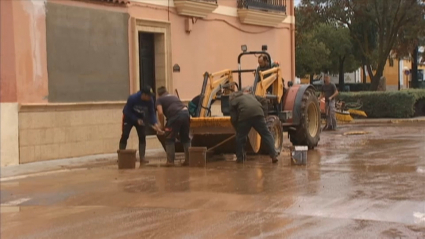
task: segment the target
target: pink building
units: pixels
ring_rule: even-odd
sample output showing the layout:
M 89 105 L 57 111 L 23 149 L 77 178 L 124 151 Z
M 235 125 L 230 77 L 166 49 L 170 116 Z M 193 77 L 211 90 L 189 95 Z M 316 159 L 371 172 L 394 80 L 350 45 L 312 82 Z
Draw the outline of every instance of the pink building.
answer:
M 273 60 L 281 62 L 284 79 L 291 80 L 295 77 L 293 0 L 211 0 L 114 0 L 1 0 L 1 60 L 0 77 L 1 167 L 31 162 L 96 154 L 112 153 L 116 152 L 121 131 L 122 109 L 129 94 L 135 92 L 145 83 L 155 88 L 163 85 L 172 90 L 177 89 L 181 98 L 187 101 L 200 93 L 204 71 L 215 72 L 225 69 L 237 69 L 237 56 L 241 51 L 241 45 L 246 44 L 249 50 L 261 50 L 261 45 L 267 45 Z M 148 136 L 148 148 L 161 148 L 155 136 Z M 258 60 L 254 57 L 243 61 L 243 67 L 255 68 Z M 128 146 L 136 148 L 137 137 L 134 130 Z M 254 78 L 247 75 L 243 82 L 251 85 Z

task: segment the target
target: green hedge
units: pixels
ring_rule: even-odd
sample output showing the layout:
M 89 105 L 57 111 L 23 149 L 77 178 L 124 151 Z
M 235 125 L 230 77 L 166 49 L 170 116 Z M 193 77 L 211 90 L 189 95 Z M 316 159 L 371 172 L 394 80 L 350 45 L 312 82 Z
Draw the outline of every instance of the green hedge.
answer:
M 413 89 L 411 90 L 407 90 L 384 92 L 341 92 L 338 97 L 340 100 L 351 103 L 357 102 L 359 99 L 363 105 L 361 110 L 365 111 L 369 118 L 406 118 L 413 117 L 415 113 L 415 103 L 420 99 L 425 100 L 425 89 Z

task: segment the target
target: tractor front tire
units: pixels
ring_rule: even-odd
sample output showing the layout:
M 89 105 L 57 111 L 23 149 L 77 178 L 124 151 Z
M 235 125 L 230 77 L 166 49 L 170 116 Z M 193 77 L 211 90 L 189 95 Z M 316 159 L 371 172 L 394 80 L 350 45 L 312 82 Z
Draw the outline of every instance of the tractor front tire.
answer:
M 267 126 L 274 139 L 274 143 L 275 151 L 280 153 L 282 151 L 283 143 L 283 131 L 280 119 L 277 116 L 273 115 L 269 115 L 271 116 L 267 116 L 266 121 Z M 269 154 L 267 146 L 263 140 L 261 140 L 261 145 L 259 150 L 260 154 L 264 154 L 268 155 Z
M 309 149 L 313 149 L 317 146 L 320 139 L 321 127 L 321 115 L 319 103 L 314 91 L 315 90 L 309 89 L 305 91 L 305 92 L 302 98 L 301 107 L 301 111 L 300 124 L 296 126 L 296 130 L 289 131 L 289 137 L 291 142 L 294 146 L 299 145 L 308 146 Z

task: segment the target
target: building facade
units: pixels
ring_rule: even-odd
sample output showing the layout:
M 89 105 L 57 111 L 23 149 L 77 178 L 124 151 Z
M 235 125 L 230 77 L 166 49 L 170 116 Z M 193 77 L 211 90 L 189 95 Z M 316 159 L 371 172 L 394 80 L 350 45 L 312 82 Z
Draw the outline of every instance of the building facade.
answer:
M 129 94 L 138 91 L 142 85 L 149 85 L 153 87 L 166 86 L 172 91 L 177 89 L 181 99 L 187 101 L 200 93 L 204 71 L 215 72 L 225 69 L 237 69 L 237 56 L 241 51 L 241 45 L 246 44 L 249 50 L 261 50 L 261 45 L 267 45 L 272 58 L 281 63 L 284 78 L 291 80 L 295 77 L 293 0 L 276 0 L 270 1 L 254 0 L 164 0 L 53 0 L 1 0 L 1 66 L 0 93 L 1 137 L 0 153 L 1 166 L 13 165 L 46 160 L 116 152 L 121 131 L 122 109 Z M 148 136 L 147 148 L 161 148 L 155 136 Z M 257 58 L 244 58 L 243 67 L 257 67 Z M 133 131 L 128 147 L 137 148 L 137 134 Z M 247 75 L 243 82 L 252 84 L 253 76 Z

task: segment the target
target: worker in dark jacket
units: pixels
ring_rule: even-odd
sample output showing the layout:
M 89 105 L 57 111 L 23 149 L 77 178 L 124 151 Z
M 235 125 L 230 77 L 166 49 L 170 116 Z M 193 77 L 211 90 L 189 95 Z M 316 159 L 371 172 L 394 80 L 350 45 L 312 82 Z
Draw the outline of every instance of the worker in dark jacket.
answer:
M 268 109 L 267 100 L 264 98 L 256 96 L 252 94 L 252 89 L 246 87 L 243 91 L 239 91 L 231 94 L 229 98 L 230 102 L 230 111 L 231 121 L 236 131 L 236 155 L 238 164 L 245 161 L 245 154 L 244 150 L 248 135 L 252 127 L 256 130 L 267 145 L 268 151 L 273 163 L 278 163 L 277 155 L 280 153 L 275 151 L 274 142 L 273 137 L 267 127 L 265 119 Z
M 190 116 L 195 117 L 197 112 L 200 99 L 200 95 L 198 95 L 195 97 L 189 102 L 188 107 L 189 112 Z M 210 107 L 207 112 L 210 117 L 211 113 L 211 109 L 210 111 L 211 105 L 213 105 L 215 101 L 216 100 L 212 99 L 210 105 Z
M 182 166 L 187 166 L 189 163 L 189 158 L 188 152 L 190 145 L 190 139 L 189 135 L 190 125 L 190 117 L 188 109 L 186 106 L 177 96 L 169 94 L 165 87 L 159 87 L 157 91 L 159 97 L 156 102 L 157 111 L 160 118 L 163 114 L 167 120 L 165 127 L 166 146 L 167 160 L 167 165 L 171 166 L 174 165 L 175 153 L 175 143 L 177 135 L 181 136 L 180 137 L 180 141 L 183 146 L 185 154 L 185 160 Z
M 271 61 L 271 66 L 269 63 L 269 59 L 267 55 L 260 55 L 258 58 L 258 66 L 256 72 L 253 73 L 255 74 L 253 75 L 257 74 L 255 73 L 261 71 L 266 71 L 278 66 L 280 65 L 278 64 L 280 63 Z M 266 91 L 270 93 L 272 92 L 273 86 L 271 85 Z M 269 73 L 269 74 L 264 75 L 264 79 L 267 79 L 273 73 Z M 260 80 L 260 76 L 257 80 L 259 81 Z
M 146 134 L 145 127 L 147 123 L 149 125 L 159 133 L 163 133 L 158 124 L 158 123 L 154 107 L 154 103 L 152 97 L 154 94 L 150 87 L 145 87 L 138 92 L 129 96 L 126 104 L 123 109 L 122 130 L 122 134 L 119 145 L 119 149 L 126 149 L 128 139 L 131 131 L 133 127 L 135 127 L 138 135 L 139 141 L 139 149 L 140 165 L 144 164 L 149 162 L 145 160 L 146 140 Z M 149 119 L 147 116 L 148 113 Z

